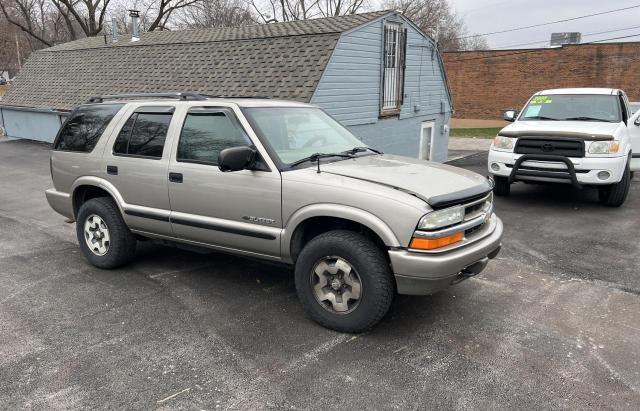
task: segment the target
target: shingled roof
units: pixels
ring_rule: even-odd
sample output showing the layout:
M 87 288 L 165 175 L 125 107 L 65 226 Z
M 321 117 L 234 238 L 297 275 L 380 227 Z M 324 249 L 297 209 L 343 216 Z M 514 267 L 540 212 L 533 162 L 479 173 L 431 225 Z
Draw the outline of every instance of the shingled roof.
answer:
M 243 96 L 263 96 L 309 102 L 341 34 L 392 12 L 381 11 L 347 16 L 230 28 L 144 33 L 138 42 L 131 42 L 127 36 L 114 43 L 102 37 L 87 38 L 59 45 L 33 53 L 2 101 L 4 105 L 50 108 L 68 110 L 86 101 L 89 97 L 102 94 L 171 91 L 192 91 L 214 95 Z

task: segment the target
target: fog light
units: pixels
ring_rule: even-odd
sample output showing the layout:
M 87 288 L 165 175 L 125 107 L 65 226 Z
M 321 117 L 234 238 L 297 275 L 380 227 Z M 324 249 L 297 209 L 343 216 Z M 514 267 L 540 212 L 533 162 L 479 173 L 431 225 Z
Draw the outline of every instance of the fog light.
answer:
M 607 171 L 600 171 L 597 175 L 598 179 L 602 180 L 606 180 L 610 178 L 610 173 Z
M 499 164 L 495 163 L 492 163 L 491 165 L 491 169 L 494 171 L 499 171 L 500 167 Z

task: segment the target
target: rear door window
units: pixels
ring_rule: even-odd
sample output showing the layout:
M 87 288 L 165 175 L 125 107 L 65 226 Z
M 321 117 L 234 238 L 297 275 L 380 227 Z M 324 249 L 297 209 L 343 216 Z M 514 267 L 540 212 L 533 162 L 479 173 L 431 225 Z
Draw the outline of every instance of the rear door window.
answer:
M 155 108 L 150 107 L 139 109 L 131 115 L 121 130 L 115 142 L 113 149 L 113 154 L 152 158 L 161 158 L 162 156 L 168 130 L 173 114 L 173 108 L 163 107 Z
M 92 151 L 109 123 L 123 106 L 123 104 L 100 104 L 98 105 L 92 105 L 82 106 L 76 109 L 69 117 L 59 132 L 54 145 L 54 149 L 62 151 L 83 152 L 87 153 Z

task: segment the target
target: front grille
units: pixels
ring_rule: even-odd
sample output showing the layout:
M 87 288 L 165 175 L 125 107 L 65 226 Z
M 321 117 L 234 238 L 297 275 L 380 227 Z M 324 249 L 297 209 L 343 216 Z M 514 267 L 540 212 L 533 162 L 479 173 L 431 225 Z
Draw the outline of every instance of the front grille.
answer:
M 552 155 L 570 157 L 584 157 L 584 142 L 577 140 L 558 140 L 546 139 L 520 138 L 517 142 L 514 151 L 517 154 L 535 154 Z

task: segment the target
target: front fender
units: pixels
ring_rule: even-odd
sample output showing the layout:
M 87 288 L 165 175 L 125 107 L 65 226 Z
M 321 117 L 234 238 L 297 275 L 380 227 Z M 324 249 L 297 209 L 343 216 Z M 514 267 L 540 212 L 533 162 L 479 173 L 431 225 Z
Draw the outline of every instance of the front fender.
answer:
M 290 216 L 285 225 L 282 233 L 281 242 L 281 251 L 283 260 L 292 262 L 291 249 L 291 240 L 296 228 L 304 221 L 310 218 L 317 217 L 335 217 L 353 221 L 361 224 L 367 227 L 376 233 L 387 247 L 402 247 L 396 235 L 386 223 L 376 216 L 364 210 L 358 208 L 337 204 L 326 204 L 320 203 L 306 206 L 297 210 Z

